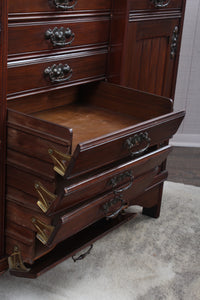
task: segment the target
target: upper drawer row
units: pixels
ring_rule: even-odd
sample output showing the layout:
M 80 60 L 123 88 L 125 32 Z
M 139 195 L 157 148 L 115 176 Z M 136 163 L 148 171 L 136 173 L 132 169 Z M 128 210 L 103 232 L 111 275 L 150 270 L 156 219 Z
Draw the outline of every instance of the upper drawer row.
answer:
M 73 10 L 77 11 L 84 10 L 84 11 L 89 10 L 107 10 L 111 8 L 111 0 L 56 0 L 35 0 L 33 1 L 29 0 L 23 1 L 25 0 L 8 0 L 8 7 L 9 13 L 21 13 L 42 12 L 54 12 L 61 11 L 59 12 L 69 11 L 69 12 Z
M 18 55 L 32 53 L 57 51 L 80 47 L 84 45 L 84 47 L 103 44 L 107 44 L 109 39 L 109 29 L 110 21 L 109 16 L 106 17 L 94 18 L 83 18 L 78 20 L 78 21 L 74 18 L 67 21 L 52 21 L 47 23 L 42 21 L 38 22 L 15 24 L 17 23 L 9 23 L 8 33 L 9 37 L 8 42 L 8 55 Z
M 130 10 L 135 10 L 152 9 L 165 9 L 169 8 L 170 9 L 174 9 L 181 8 L 184 1 L 185 0 L 130 0 L 129 7 Z

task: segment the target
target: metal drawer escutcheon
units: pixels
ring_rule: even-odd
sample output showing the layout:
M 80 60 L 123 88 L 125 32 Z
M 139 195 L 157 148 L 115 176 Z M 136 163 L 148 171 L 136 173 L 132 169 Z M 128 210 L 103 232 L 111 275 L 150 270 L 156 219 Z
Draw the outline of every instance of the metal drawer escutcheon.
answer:
M 63 27 L 59 28 L 55 27 L 52 31 L 52 29 L 48 29 L 45 34 L 45 38 L 48 40 L 50 40 L 54 47 L 55 46 L 59 46 L 61 47 L 69 45 L 72 43 L 75 37 L 75 35 L 71 30 L 70 28 L 66 28 L 66 29 Z
M 55 3 L 56 8 L 64 10 L 73 9 L 76 5 L 78 1 L 79 0 L 54 0 L 54 5 Z
M 64 64 L 60 64 L 58 65 L 54 64 L 53 66 L 49 67 L 47 67 L 44 71 L 44 75 L 49 77 L 50 81 L 53 83 L 59 83 L 67 81 L 72 77 L 72 70 L 68 64 L 62 65 Z M 64 76 L 69 75 L 66 77 Z
M 150 0 L 153 5 L 157 8 L 163 8 L 168 6 L 171 0 L 166 0 L 168 1 L 164 0 Z
M 135 134 L 135 135 L 131 137 L 126 140 L 125 145 L 128 149 L 131 155 L 131 156 L 135 156 L 143 154 L 149 147 L 150 145 L 151 139 L 149 137 L 147 132 L 140 132 L 142 133 Z M 141 146 L 142 148 L 135 151 L 133 150 L 136 148 L 140 148 Z

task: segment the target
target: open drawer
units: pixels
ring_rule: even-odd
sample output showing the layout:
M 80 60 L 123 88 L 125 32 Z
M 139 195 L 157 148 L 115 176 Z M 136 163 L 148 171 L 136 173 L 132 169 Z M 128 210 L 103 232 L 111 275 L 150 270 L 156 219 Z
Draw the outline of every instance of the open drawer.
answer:
M 116 168 L 110 169 L 109 171 L 99 174 L 97 181 L 93 178 L 84 184 L 82 181 L 77 194 L 76 190 L 73 196 L 75 200 L 80 197 L 80 194 L 87 194 L 87 200 L 81 204 L 73 207 L 65 212 L 61 212 L 51 216 L 47 216 L 30 209 L 21 206 L 8 199 L 7 204 L 7 236 L 8 244 L 11 250 L 16 246 L 21 249 L 21 253 L 23 257 L 23 261 L 32 264 L 40 256 L 51 250 L 59 243 L 76 234 L 80 231 L 88 227 L 104 218 L 111 220 L 115 218 L 129 206 L 139 204 L 136 199 L 148 189 L 152 185 L 157 185 L 165 179 L 165 175 L 161 179 L 158 173 L 158 168 L 167 157 L 171 149 L 170 145 L 147 154 L 141 157 L 120 165 Z M 92 192 L 89 195 L 83 188 L 89 189 L 91 187 Z
M 8 198 L 20 204 L 48 215 L 54 214 L 61 210 L 65 210 L 99 193 L 97 187 L 88 192 L 88 186 L 83 193 L 80 189 L 88 181 L 90 185 L 99 181 L 98 175 L 109 170 L 161 147 L 175 134 L 184 116 L 184 112 L 172 112 L 172 103 L 170 99 L 161 97 L 103 82 L 77 87 L 69 101 L 66 94 L 66 105 L 59 107 L 55 105 L 52 109 L 52 104 L 47 102 L 45 110 L 32 112 L 25 114 L 15 110 L 8 109 L 8 120 L 7 183 Z
M 71 239 L 81 232 L 93 230 L 100 235 L 121 222 L 119 220 L 107 226 L 105 221 L 101 231 L 98 224 L 103 220 L 117 218 L 129 205 L 142 205 L 146 212 L 153 207 L 159 207 L 162 191 L 162 185 L 167 176 L 164 163 L 171 149 L 167 144 L 169 140 L 177 130 L 184 116 L 184 112 L 172 112 L 172 103 L 169 99 L 103 82 L 68 88 L 64 94 L 66 98 L 66 105 L 53 101 L 51 97 L 41 103 L 42 111 L 30 105 L 30 111 L 21 112 L 19 100 L 19 110 L 8 103 L 7 136 L 7 206 L 6 251 L 8 255 L 18 255 L 16 249 L 20 249 L 21 256 L 23 261 L 32 265 L 53 250 L 59 244 Z M 131 217 L 127 215 L 122 221 Z M 77 249 L 83 246 L 77 245 Z

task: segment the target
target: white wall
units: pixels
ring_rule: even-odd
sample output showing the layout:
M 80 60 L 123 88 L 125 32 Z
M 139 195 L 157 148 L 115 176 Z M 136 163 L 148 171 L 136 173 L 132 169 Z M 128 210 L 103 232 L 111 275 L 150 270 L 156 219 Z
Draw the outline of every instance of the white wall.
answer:
M 200 0 L 186 0 L 186 6 L 185 19 L 184 23 L 182 41 L 178 73 L 175 97 L 175 110 L 184 109 L 186 110 L 186 116 L 181 127 L 178 132 L 174 137 L 171 144 L 182 146 L 195 146 L 200 147 Z

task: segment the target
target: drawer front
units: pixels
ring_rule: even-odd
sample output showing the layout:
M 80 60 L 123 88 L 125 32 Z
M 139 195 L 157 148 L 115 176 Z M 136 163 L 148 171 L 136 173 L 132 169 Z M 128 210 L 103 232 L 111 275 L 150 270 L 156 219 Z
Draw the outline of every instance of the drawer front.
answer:
M 135 0 L 131 0 L 130 3 L 130 10 L 134 10 L 149 9 L 159 9 L 176 8 L 181 8 L 183 3 L 183 0 L 139 0 L 141 1 Z
M 59 86 L 67 86 L 73 83 L 81 81 L 88 81 L 105 77 L 106 68 L 107 49 L 95 51 L 87 51 L 74 54 L 54 56 L 43 59 L 33 60 L 35 59 L 16 62 L 8 63 L 8 95 L 15 94 L 22 92 L 25 93 L 30 93 L 43 90 L 53 89 Z
M 21 13 L 42 12 L 66 12 L 71 13 L 72 11 L 89 10 L 107 10 L 111 8 L 111 0 L 94 0 L 90 1 L 86 0 L 37 0 L 33 1 L 27 0 L 28 1 L 18 0 L 9 0 L 8 3 L 8 9 L 9 13 Z
M 61 50 L 65 50 L 76 47 L 84 45 L 88 46 L 96 44 L 108 43 L 109 35 L 109 18 L 104 17 L 102 21 L 96 18 L 86 21 L 75 22 L 75 19 L 69 21 L 53 22 L 43 22 L 20 24 L 10 24 L 9 28 L 8 55 L 19 55 L 38 52 L 48 52 Z
M 140 156 L 150 151 L 152 146 L 159 144 L 161 144 L 172 137 L 176 132 L 184 117 L 185 113 L 183 112 L 179 112 L 177 113 L 171 113 L 161 117 L 144 122 L 137 126 L 129 127 L 101 138 L 95 139 L 78 145 L 74 153 L 73 158 L 66 171 L 65 176 L 66 179 L 72 178 L 110 164 L 119 162 L 120 160 L 125 158 L 130 159 L 134 157 Z
M 49 208 L 49 213 L 57 212 L 66 209 L 79 203 L 95 197 L 98 195 L 111 191 L 112 191 L 116 194 L 119 194 L 132 188 L 136 179 L 144 174 L 156 169 L 166 159 L 171 149 L 170 145 L 163 148 L 119 166 L 91 177 L 83 181 L 79 180 L 78 182 L 71 184 L 67 181 L 67 185 L 64 189 L 66 194 L 62 200 L 58 199 L 57 203 L 55 202 L 53 207 Z M 136 186 L 131 193 L 134 198 L 134 191 L 136 190 Z
M 124 194 L 119 196 L 114 195 L 114 193 L 109 193 L 105 196 L 99 198 L 86 204 L 75 210 L 60 217 L 60 219 L 54 230 L 47 243 L 48 246 L 52 246 L 62 241 L 99 220 L 103 218 L 111 219 L 117 216 L 119 212 L 129 205 L 129 198 L 131 193 L 131 198 L 137 197 L 139 195 L 143 192 L 145 188 L 149 186 L 152 180 L 152 178 L 155 174 L 156 170 L 147 173 L 135 180 L 135 181 L 131 188 L 127 191 L 129 191 L 128 197 L 125 192 Z

